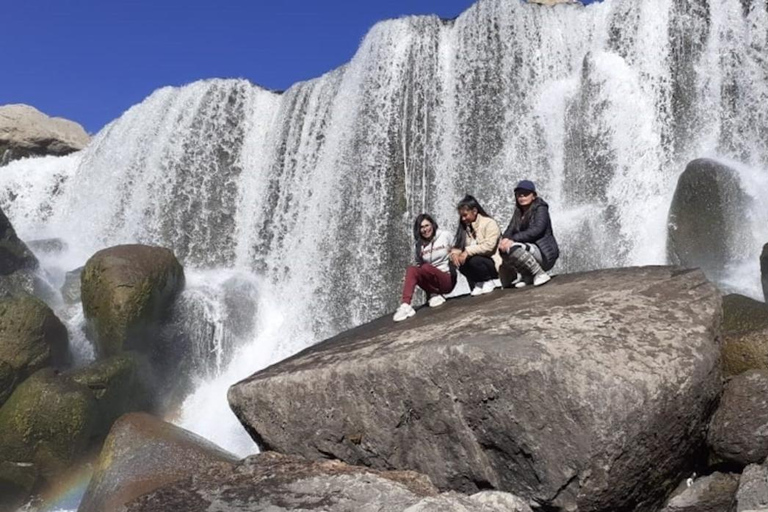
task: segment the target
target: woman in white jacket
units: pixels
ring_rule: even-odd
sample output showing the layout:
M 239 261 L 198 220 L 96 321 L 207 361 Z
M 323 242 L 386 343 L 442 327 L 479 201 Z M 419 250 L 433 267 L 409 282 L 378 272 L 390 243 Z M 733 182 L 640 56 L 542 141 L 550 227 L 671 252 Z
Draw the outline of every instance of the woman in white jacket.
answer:
M 436 307 L 442 305 L 445 301 L 443 294 L 451 293 L 456 283 L 456 269 L 450 264 L 449 255 L 452 244 L 452 238 L 450 234 L 439 229 L 437 224 L 429 214 L 420 214 L 414 221 L 414 264 L 408 267 L 406 272 L 401 304 L 393 318 L 395 322 L 404 320 L 414 315 L 415 311 L 410 304 L 417 285 L 429 295 L 428 303 L 430 307 Z

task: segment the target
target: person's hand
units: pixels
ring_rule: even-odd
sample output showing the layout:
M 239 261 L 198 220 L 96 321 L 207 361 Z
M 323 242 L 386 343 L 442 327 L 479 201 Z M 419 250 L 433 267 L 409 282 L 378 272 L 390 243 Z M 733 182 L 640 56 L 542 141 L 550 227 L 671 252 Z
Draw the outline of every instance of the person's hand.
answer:
M 460 266 L 459 260 L 459 256 L 461 252 L 457 250 L 453 250 L 449 255 L 449 259 L 456 267 Z
M 464 264 L 468 258 L 468 255 L 466 251 L 465 251 L 458 255 L 459 266 Z
M 514 242 L 510 239 L 507 238 L 503 238 L 499 244 L 499 248 L 500 252 L 505 253 L 509 251 Z

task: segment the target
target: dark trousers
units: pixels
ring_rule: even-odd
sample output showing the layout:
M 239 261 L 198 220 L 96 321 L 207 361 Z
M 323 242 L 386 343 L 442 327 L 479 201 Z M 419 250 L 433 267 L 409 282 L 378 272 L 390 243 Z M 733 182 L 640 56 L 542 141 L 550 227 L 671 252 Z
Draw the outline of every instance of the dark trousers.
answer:
M 423 264 L 419 266 L 409 266 L 406 272 L 406 274 L 402 297 L 402 303 L 410 304 L 417 285 L 423 289 L 428 295 L 439 294 L 446 294 L 451 292 L 455 285 L 455 272 L 444 272 L 429 264 Z
M 459 271 L 467 278 L 470 288 L 474 288 L 475 283 L 496 279 L 499 277 L 494 261 L 490 257 L 484 256 L 472 256 L 467 259 L 464 264 L 459 267 Z

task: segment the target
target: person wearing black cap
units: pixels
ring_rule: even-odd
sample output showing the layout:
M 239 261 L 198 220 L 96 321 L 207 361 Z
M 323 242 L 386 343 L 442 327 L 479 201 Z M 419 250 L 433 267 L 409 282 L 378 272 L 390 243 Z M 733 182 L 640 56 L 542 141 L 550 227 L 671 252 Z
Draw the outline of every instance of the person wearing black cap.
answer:
M 513 286 L 519 288 L 531 284 L 538 286 L 550 281 L 550 277 L 547 273 L 554 265 L 559 256 L 559 249 L 553 232 L 547 203 L 537 195 L 534 183 L 528 180 L 521 180 L 514 189 L 516 206 L 511 220 L 500 241 L 499 248 L 503 263 L 500 273 L 503 287 Z

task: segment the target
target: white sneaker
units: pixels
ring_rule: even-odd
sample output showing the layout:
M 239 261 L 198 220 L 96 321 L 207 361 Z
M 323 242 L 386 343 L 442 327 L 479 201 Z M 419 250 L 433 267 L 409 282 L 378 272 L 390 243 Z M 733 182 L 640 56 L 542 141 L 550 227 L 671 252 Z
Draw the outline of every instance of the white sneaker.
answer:
M 446 300 L 444 296 L 440 294 L 436 295 L 434 295 L 429 299 L 428 303 L 430 307 L 438 307 L 442 305 L 446 302 Z
M 409 318 L 416 314 L 416 311 L 412 308 L 410 304 L 403 302 L 397 310 L 392 318 L 396 322 L 401 322 L 407 318 Z
M 517 289 L 526 287 L 527 285 L 528 287 L 528 283 L 521 279 L 521 280 L 517 282 L 514 284 L 514 288 L 518 288 Z
M 534 286 L 539 286 L 544 284 L 548 282 L 551 278 L 547 273 L 543 272 L 539 274 L 534 276 L 533 283 Z
M 404 320 L 415 315 L 415 311 L 410 304 L 402 303 L 398 308 L 394 314 L 393 319 L 396 323 Z
M 482 289 L 485 282 L 478 282 L 480 283 L 475 283 L 475 287 L 471 290 L 470 295 L 473 296 L 478 296 L 483 294 L 483 293 Z
M 496 285 L 495 280 L 490 280 L 483 282 L 481 288 L 481 293 L 483 294 L 487 294 L 493 292 L 496 287 Z

